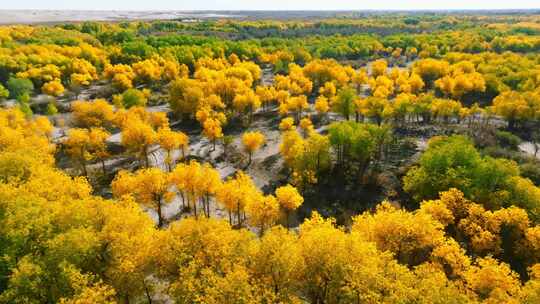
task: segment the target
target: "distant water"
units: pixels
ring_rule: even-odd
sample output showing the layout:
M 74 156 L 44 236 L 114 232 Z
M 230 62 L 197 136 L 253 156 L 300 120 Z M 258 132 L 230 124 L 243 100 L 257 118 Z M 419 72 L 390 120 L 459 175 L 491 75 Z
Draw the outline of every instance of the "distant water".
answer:
M 70 22 L 93 21 L 112 21 L 135 20 L 167 20 L 180 19 L 185 20 L 219 18 L 239 18 L 244 16 L 235 14 L 210 12 L 163 11 L 97 11 L 99 10 L 86 11 L 72 10 L 74 11 L 64 10 L 0 10 L 0 24 L 24 24 L 47 23 Z

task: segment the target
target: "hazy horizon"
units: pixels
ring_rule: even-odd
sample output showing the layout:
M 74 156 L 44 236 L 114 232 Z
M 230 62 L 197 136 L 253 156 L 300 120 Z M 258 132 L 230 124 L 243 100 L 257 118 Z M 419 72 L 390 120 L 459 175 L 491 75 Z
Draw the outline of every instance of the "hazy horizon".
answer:
M 83 10 L 110 11 L 227 11 L 345 11 L 394 10 L 400 11 L 437 10 L 505 10 L 538 9 L 540 5 L 538 1 L 524 0 L 519 0 L 503 3 L 494 1 L 489 3 L 478 0 L 448 0 L 438 1 L 416 0 L 404 2 L 395 0 L 361 3 L 355 0 L 344 0 L 332 2 L 324 0 L 298 0 L 294 1 L 286 0 L 263 1 L 259 0 L 238 0 L 234 1 L 214 0 L 185 0 L 180 3 L 174 0 L 156 0 L 151 2 L 139 0 L 128 1 L 124 0 L 113 1 L 107 0 L 96 0 L 89 2 L 81 2 L 58 0 L 41 1 L 35 0 L 26 0 L 0 4 L 0 10 L 68 10 L 72 11 Z
M 452 8 L 444 9 L 446 8 L 434 9 L 288 9 L 284 10 L 274 9 L 65 9 L 25 8 L 5 9 L 0 7 L 0 11 L 133 11 L 142 12 L 146 11 L 163 12 L 171 11 L 182 12 L 273 12 L 271 11 L 280 12 L 293 12 L 297 11 L 300 12 L 304 11 L 309 12 L 351 12 L 374 11 L 391 11 L 402 12 L 410 11 L 408 12 L 423 11 L 475 11 L 517 11 L 540 10 L 540 5 L 539 7 L 523 8 L 497 8 L 491 9 L 469 8 Z

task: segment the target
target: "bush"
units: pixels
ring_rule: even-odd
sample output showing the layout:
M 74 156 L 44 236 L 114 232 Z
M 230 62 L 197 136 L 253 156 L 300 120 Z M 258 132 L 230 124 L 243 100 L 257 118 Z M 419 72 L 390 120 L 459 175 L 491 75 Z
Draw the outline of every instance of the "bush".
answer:
M 532 161 L 520 165 L 520 169 L 522 177 L 528 178 L 532 181 L 533 181 L 536 186 L 540 185 L 540 163 L 537 161 Z
M 0 85 L 0 101 L 8 97 L 9 96 L 9 92 L 1 83 Z
M 440 137 L 432 138 L 429 142 L 428 148 L 421 156 L 418 167 L 411 169 L 404 178 L 404 190 L 412 195 L 417 201 L 436 198 L 440 192 L 452 188 L 456 188 L 463 192 L 467 197 L 482 203 L 492 204 L 491 198 L 499 190 L 504 188 L 506 180 L 510 177 L 519 175 L 518 165 L 508 160 L 481 156 L 469 139 L 463 136 L 452 136 L 450 137 Z
M 18 99 L 21 96 L 25 94 L 29 94 L 34 90 L 34 86 L 32 82 L 30 80 L 26 79 L 14 78 L 10 78 L 7 83 L 7 86 L 10 93 L 10 98 Z
M 518 150 L 519 145 L 522 141 L 519 137 L 509 132 L 505 131 L 497 131 L 496 134 L 497 143 L 502 147 L 507 148 L 513 150 Z
M 128 89 L 123 94 L 114 96 L 113 102 L 118 106 L 123 107 L 128 109 L 132 107 L 139 106 L 143 107 L 147 104 L 148 98 L 150 94 L 149 91 L 145 90 L 132 89 Z

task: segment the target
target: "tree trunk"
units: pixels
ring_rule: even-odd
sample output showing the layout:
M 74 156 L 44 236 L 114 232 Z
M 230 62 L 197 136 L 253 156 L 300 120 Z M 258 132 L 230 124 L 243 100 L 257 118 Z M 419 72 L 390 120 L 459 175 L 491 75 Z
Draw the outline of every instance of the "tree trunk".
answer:
M 143 278 L 143 284 L 145 289 L 145 293 L 149 304 L 152 304 L 152 300 L 148 287 L 146 283 Z
M 207 215 L 207 217 L 210 218 L 210 200 L 209 202 L 210 198 L 208 194 L 206 196 Z
M 194 214 L 196 219 L 198 218 L 197 211 L 197 205 L 196 207 L 197 203 L 195 199 L 193 202 L 193 204 Z
M 184 210 L 186 208 L 185 201 L 184 193 L 181 191 L 179 193 L 181 197 L 182 201 L 182 206 Z
M 87 168 L 86 168 L 85 151 L 84 146 L 81 146 L 80 151 L 80 161 L 83 173 L 83 176 L 88 176 Z
M 86 161 L 83 159 L 81 159 L 81 164 L 83 176 L 87 177 L 88 175 L 86 164 Z
M 162 199 L 158 198 L 157 203 L 158 222 L 158 227 L 161 228 L 163 227 L 163 222 L 162 209 L 162 205 L 161 200 Z
M 144 151 L 145 165 L 147 169 L 149 166 L 148 148 L 149 147 L 144 147 Z
M 171 172 L 172 170 L 172 165 L 171 167 L 172 161 L 171 154 L 169 150 L 167 150 L 167 168 L 168 172 Z
M 237 203 L 237 223 L 240 228 L 241 226 L 241 220 L 240 207 L 240 203 Z
M 254 153 L 250 152 L 248 154 L 248 165 L 247 163 L 246 167 L 247 169 L 250 165 L 252 161 L 252 154 Z
M 105 160 L 103 159 L 101 159 L 102 171 L 103 175 L 106 176 L 106 171 Z

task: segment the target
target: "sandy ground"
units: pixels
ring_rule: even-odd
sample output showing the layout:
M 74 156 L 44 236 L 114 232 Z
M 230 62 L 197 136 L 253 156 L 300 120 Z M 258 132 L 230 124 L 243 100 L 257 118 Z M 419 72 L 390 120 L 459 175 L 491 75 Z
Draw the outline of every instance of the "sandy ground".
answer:
M 242 152 L 241 134 L 235 134 L 235 139 L 232 145 L 229 149 L 229 154 L 236 154 L 241 157 L 233 158 L 240 160 L 236 162 L 230 162 L 229 160 L 219 161 L 217 159 L 222 157 L 223 153 L 223 147 L 219 143 L 212 152 L 212 143 L 202 136 L 190 136 L 190 150 L 188 154 L 204 160 L 211 163 L 220 174 L 223 180 L 232 175 L 239 170 L 243 170 L 250 175 L 257 187 L 262 189 L 270 183 L 278 179 L 278 173 L 282 165 L 279 155 L 280 133 L 276 130 L 272 130 L 271 123 L 271 119 L 259 119 L 250 126 L 250 130 L 257 130 L 265 134 L 266 142 L 264 146 L 253 155 L 252 164 L 246 169 L 246 158 L 237 154 Z M 179 195 L 174 200 L 165 207 L 163 212 L 165 220 L 173 220 L 187 215 L 181 213 L 182 201 Z M 216 218 L 228 219 L 228 212 L 223 208 L 213 199 L 211 199 L 210 206 L 211 217 Z M 151 158 L 152 166 L 159 167 L 165 169 L 164 159 L 165 157 L 165 152 L 158 149 Z M 150 215 L 157 220 L 157 215 L 154 210 L 148 210 Z M 176 151 L 174 155 L 178 157 L 180 151 Z
M 280 133 L 276 128 L 276 121 L 277 114 L 274 109 L 271 113 L 260 111 L 256 113 L 257 117 L 249 128 L 250 131 L 256 130 L 262 132 L 266 138 L 266 142 L 263 147 L 253 155 L 252 164 L 246 169 L 247 159 L 246 155 L 242 153 L 241 132 L 234 131 L 231 133 L 235 138 L 227 154 L 234 156 L 223 161 L 223 147 L 219 142 L 213 151 L 211 142 L 199 134 L 193 134 L 194 130 L 175 126 L 177 122 L 171 121 L 172 128 L 190 135 L 190 141 L 188 157 L 199 159 L 203 162 L 209 162 L 218 171 L 223 179 L 233 175 L 239 170 L 243 170 L 249 174 L 257 186 L 262 189 L 278 179 L 278 173 L 282 166 L 282 161 L 279 155 Z M 162 209 L 165 220 L 172 221 L 190 215 L 182 213 L 182 200 L 179 195 Z M 127 156 L 120 155 L 106 160 L 106 166 L 109 170 L 119 170 L 123 168 L 130 168 L 134 166 Z M 165 162 L 166 152 L 155 146 L 149 158 L 151 166 L 167 170 Z M 228 219 L 228 214 L 215 200 L 211 198 L 211 216 L 215 218 Z M 110 135 L 108 142 L 113 145 L 120 145 L 121 139 L 121 132 Z M 161 111 L 165 112 L 169 110 L 168 105 L 160 105 L 147 108 L 151 111 Z M 65 130 L 55 128 L 54 137 L 58 142 L 65 133 Z M 157 222 L 157 214 L 155 210 L 143 207 L 153 219 Z M 88 165 L 89 171 L 101 171 L 101 164 Z M 180 159 L 180 151 L 173 151 L 173 159 Z
M 527 141 L 523 141 L 519 146 L 520 151 L 532 156 L 535 154 L 535 148 L 533 143 Z M 540 152 L 538 152 L 536 157 L 540 159 Z
M 230 157 L 223 159 L 223 146 L 218 143 L 213 151 L 212 143 L 202 136 L 199 131 L 191 126 L 185 126 L 173 120 L 170 121 L 172 128 L 190 135 L 190 147 L 187 155 L 202 162 L 209 162 L 220 174 L 224 180 L 239 170 L 243 170 L 250 175 L 257 187 L 267 192 L 284 178 L 279 174 L 283 166 L 283 162 L 279 154 L 279 147 L 281 140 L 280 132 L 277 127 L 280 119 L 276 108 L 264 111 L 259 110 L 255 113 L 253 122 L 247 130 L 237 127 L 224 131 L 228 135 L 233 135 L 234 139 L 228 153 Z M 241 137 L 243 132 L 256 130 L 263 133 L 267 139 L 263 147 L 253 155 L 252 164 L 246 169 L 247 157 L 242 151 Z M 163 215 L 167 222 L 171 222 L 190 215 L 182 211 L 182 199 L 179 194 L 171 202 L 166 204 L 163 209 Z M 137 164 L 132 157 L 125 155 L 116 155 L 105 162 L 109 172 L 113 172 L 123 169 L 133 170 Z M 151 166 L 167 170 L 164 160 L 166 153 L 156 146 L 150 156 Z M 210 213 L 213 218 L 229 219 L 228 212 L 216 201 L 211 198 L 210 207 Z M 273 74 L 270 68 L 263 67 L 262 83 L 270 86 L 273 82 Z M 415 141 L 418 150 L 414 157 L 418 157 L 427 147 L 427 138 L 417 137 Z M 79 95 L 79 100 L 88 100 L 99 88 L 90 87 L 82 91 Z M 170 112 L 168 104 L 147 107 L 150 112 Z M 121 133 L 115 133 L 108 140 L 109 144 L 119 147 L 121 140 Z M 534 154 L 533 144 L 525 142 L 519 146 L 522 151 L 529 154 Z M 53 138 L 57 142 L 61 141 L 67 130 L 55 128 Z M 71 113 L 55 114 L 55 119 L 63 118 L 69 126 L 71 118 Z M 334 121 L 344 120 L 341 116 L 330 112 L 327 120 Z M 143 207 L 150 216 L 157 222 L 157 214 L 155 210 Z M 88 166 L 88 170 L 98 172 L 102 169 L 100 163 Z M 327 123 L 317 127 L 317 131 L 324 133 L 328 127 Z M 181 151 L 173 151 L 173 157 L 178 159 Z M 304 115 L 314 114 L 313 105 Z M 110 196 L 110 189 L 103 189 L 102 193 Z M 65 168 L 69 171 L 73 171 L 73 168 Z

